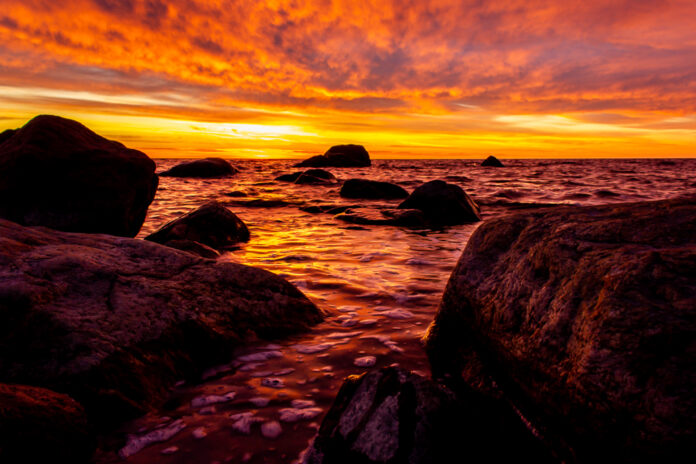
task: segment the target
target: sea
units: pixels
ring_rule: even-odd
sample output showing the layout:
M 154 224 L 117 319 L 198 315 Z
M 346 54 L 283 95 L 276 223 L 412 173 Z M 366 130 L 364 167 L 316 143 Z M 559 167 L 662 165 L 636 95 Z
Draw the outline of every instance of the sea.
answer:
M 381 225 L 358 225 L 344 222 L 329 214 L 310 214 L 301 208 L 329 205 L 379 209 L 395 207 L 401 200 L 346 200 L 339 196 L 340 186 L 297 185 L 273 180 L 279 175 L 301 170 L 292 166 L 298 160 L 229 160 L 240 172 L 233 177 L 217 179 L 160 178 L 160 185 L 139 236 L 144 237 L 168 222 L 212 200 L 220 201 L 246 223 L 252 236 L 249 242 L 225 253 L 218 259 L 262 268 L 287 278 L 326 313 L 326 320 L 305 334 L 277 340 L 256 340 L 230 354 L 230 363 L 209 368 L 200 384 L 178 383 L 164 406 L 104 437 L 97 462 L 166 463 L 297 463 L 315 434 L 345 377 L 383 366 L 396 365 L 429 376 L 429 367 L 421 340 L 433 318 L 451 272 L 478 223 L 434 229 L 418 229 Z M 556 205 L 592 205 L 672 198 L 696 193 L 696 159 L 618 159 L 504 160 L 504 168 L 480 167 L 481 160 L 374 160 L 370 168 L 328 168 L 338 179 L 361 178 L 397 183 L 409 191 L 428 181 L 438 179 L 461 186 L 480 206 L 484 220 Z M 157 160 L 159 173 L 183 160 Z

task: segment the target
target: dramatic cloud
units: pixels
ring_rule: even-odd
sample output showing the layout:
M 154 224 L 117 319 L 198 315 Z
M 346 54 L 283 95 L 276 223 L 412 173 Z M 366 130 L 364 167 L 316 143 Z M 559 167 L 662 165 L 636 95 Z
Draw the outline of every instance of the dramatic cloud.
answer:
M 587 140 L 608 141 L 597 153 L 629 155 L 634 145 L 651 146 L 649 155 L 695 155 L 696 97 L 696 4 L 692 1 L 544 1 L 298 0 L 255 1 L 193 0 L 72 0 L 69 5 L 43 0 L 4 0 L 0 18 L 0 103 L 8 109 L 1 125 L 37 112 L 56 111 L 92 119 L 105 114 L 212 123 L 248 123 L 306 128 L 302 131 L 267 131 L 291 137 L 270 148 L 279 152 L 299 142 L 309 149 L 337 139 L 365 136 L 389 157 L 396 145 L 439 146 L 438 155 L 476 155 L 481 149 L 509 155 L 564 154 L 558 151 L 587 149 Z

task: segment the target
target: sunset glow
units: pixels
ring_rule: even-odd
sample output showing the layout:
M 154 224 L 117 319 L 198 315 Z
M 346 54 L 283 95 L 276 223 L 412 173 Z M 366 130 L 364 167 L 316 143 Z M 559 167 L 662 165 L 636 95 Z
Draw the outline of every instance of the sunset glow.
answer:
M 3 0 L 0 20 L 0 130 L 19 127 L 36 114 L 49 113 L 77 119 L 99 133 L 157 157 L 223 157 L 302 158 L 338 143 L 363 143 L 374 158 L 482 158 L 490 154 L 503 158 L 572 157 L 696 157 L 696 4 L 693 0 L 675 1 L 459 1 L 369 1 L 78 0 L 67 3 L 38 0 Z

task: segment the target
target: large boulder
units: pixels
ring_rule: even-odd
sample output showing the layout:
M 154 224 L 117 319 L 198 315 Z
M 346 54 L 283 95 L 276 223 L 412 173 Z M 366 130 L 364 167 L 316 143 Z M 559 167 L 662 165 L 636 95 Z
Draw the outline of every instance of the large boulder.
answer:
M 398 207 L 404 209 L 417 209 L 423 211 L 427 219 L 435 224 L 446 225 L 453 225 L 481 221 L 479 206 L 459 186 L 447 183 L 441 180 L 433 180 L 416 188 L 407 199 L 402 202 Z
M 67 395 L 36 387 L 0 384 L 0 463 L 56 462 L 74 463 L 89 462 L 94 450 L 96 442 L 90 431 L 86 415 L 81 405 Z
M 274 179 L 278 181 L 289 182 L 299 184 L 320 184 L 318 185 L 332 184 L 337 182 L 336 177 L 331 172 L 321 169 L 310 169 L 303 171 L 297 171 L 293 173 L 280 175 Z
M 361 145 L 347 144 L 349 145 L 341 145 L 333 146 L 322 155 L 315 156 L 294 165 L 300 167 L 367 167 L 371 166 L 371 161 L 367 150 Z
M 347 198 L 385 199 L 394 199 L 405 198 L 409 195 L 407 191 L 401 187 L 393 183 L 376 181 L 361 179 L 349 179 L 344 182 L 340 191 L 340 196 Z
M 0 217 L 25 225 L 40 225 L 60 230 L 93 233 L 104 233 L 122 236 L 135 236 L 141 227 L 158 185 L 154 162 L 142 152 L 127 148 L 118 142 L 105 139 L 78 122 L 55 116 L 42 115 L 34 118 L 19 130 L 4 132 L 0 142 Z
M 482 373 L 488 373 L 522 412 L 546 434 L 570 462 L 675 462 L 696 452 L 696 262 L 696 198 L 588 207 L 563 207 L 527 212 L 485 222 L 471 237 L 449 281 L 438 312 L 426 340 L 434 375 L 466 379 L 471 385 L 480 382 Z
M 458 462 L 522 462 L 549 463 L 549 456 L 516 414 L 503 402 L 473 391 L 465 397 L 456 397 L 449 389 L 419 375 L 394 367 L 390 367 L 357 376 L 350 376 L 345 380 L 310 447 L 303 458 L 304 464 L 370 464 L 374 463 L 415 464 Z M 499 446 L 502 440 L 506 446 Z
M 40 386 L 68 394 L 83 404 L 93 421 L 111 423 L 141 414 L 164 396 L 171 385 L 181 379 L 195 379 L 205 366 L 228 361 L 231 349 L 255 337 L 269 338 L 305 330 L 322 319 L 321 311 L 298 290 L 284 279 L 264 270 L 233 263 L 221 263 L 201 258 L 148 241 L 110 236 L 67 233 L 41 228 L 28 228 L 0 219 L 0 382 Z
M 212 157 L 178 164 L 166 171 L 160 173 L 160 176 L 169 177 L 202 178 L 229 177 L 239 172 L 226 159 Z
M 201 248 L 186 242 L 195 242 L 217 250 L 223 250 L 241 242 L 247 242 L 250 237 L 249 231 L 245 223 L 227 208 L 218 202 L 212 201 L 166 224 L 144 239 L 173 247 L 201 254 L 196 250 Z
M 495 157 L 491 155 L 486 158 L 481 164 L 481 166 L 488 167 L 504 167 L 503 163 L 500 161 Z

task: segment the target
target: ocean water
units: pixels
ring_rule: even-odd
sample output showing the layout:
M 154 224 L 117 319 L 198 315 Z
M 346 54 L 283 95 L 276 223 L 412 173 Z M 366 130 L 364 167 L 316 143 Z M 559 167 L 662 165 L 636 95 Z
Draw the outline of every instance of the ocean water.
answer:
M 430 370 L 420 341 L 435 312 L 449 275 L 472 233 L 481 223 L 425 231 L 391 226 L 358 226 L 340 221 L 328 214 L 308 214 L 301 207 L 330 204 L 380 208 L 395 207 L 401 200 L 387 201 L 341 199 L 338 186 L 297 185 L 274 181 L 275 176 L 295 171 L 290 160 L 231 160 L 241 173 L 225 179 L 192 179 L 160 178 L 160 187 L 139 237 L 145 236 L 167 222 L 213 199 L 223 202 L 248 225 L 252 240 L 218 259 L 261 267 L 286 277 L 327 313 L 326 321 L 308 333 L 287 339 L 255 342 L 233 353 L 231 363 L 208 370 L 206 381 L 195 385 L 179 384 L 165 407 L 123 426 L 116 435 L 130 434 L 131 443 L 118 454 L 106 451 L 97 457 L 99 462 L 126 462 L 201 463 L 223 462 L 288 463 L 296 460 L 316 431 L 344 378 L 378 366 L 398 365 L 428 375 Z M 441 179 L 461 186 L 481 207 L 484 220 L 503 215 L 556 204 L 586 205 L 671 198 L 696 192 L 696 160 L 505 160 L 506 168 L 485 168 L 470 160 L 374 160 L 372 168 L 328 169 L 341 180 L 357 177 L 397 183 L 410 191 L 428 180 Z M 158 171 L 163 171 L 182 160 L 158 160 Z M 225 195 L 235 190 L 248 194 L 241 198 Z

